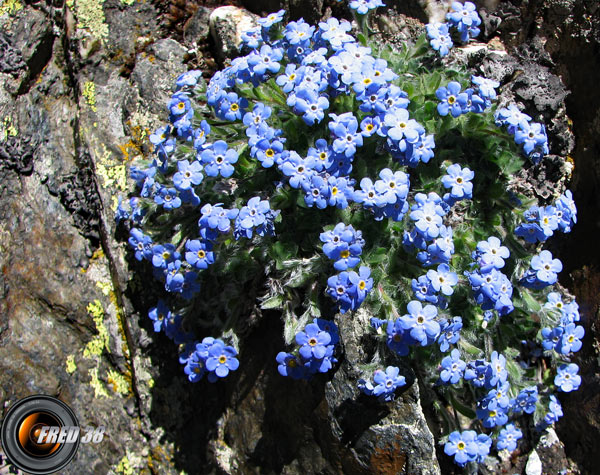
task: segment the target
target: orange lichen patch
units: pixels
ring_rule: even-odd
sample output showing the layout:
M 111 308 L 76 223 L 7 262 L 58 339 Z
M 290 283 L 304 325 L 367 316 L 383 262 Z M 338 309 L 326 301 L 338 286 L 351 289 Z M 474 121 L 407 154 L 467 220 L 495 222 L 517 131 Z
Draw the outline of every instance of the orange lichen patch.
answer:
M 129 141 L 128 143 L 121 145 L 117 145 L 121 151 L 123 155 L 123 161 L 131 161 L 134 157 L 138 156 L 143 155 L 138 145 L 132 141 Z
M 370 462 L 371 468 L 375 470 L 377 474 L 388 475 L 396 475 L 402 471 L 406 463 L 407 456 L 400 451 L 400 444 L 398 442 L 393 445 L 389 444 L 385 446 L 376 448 L 370 458 Z

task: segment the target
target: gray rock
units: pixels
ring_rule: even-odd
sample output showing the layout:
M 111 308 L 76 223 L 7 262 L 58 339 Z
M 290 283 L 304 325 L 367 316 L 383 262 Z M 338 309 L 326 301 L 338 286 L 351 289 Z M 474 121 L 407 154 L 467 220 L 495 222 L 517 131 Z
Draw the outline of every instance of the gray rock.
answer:
M 211 10 L 205 7 L 200 6 L 188 21 L 184 24 L 184 39 L 187 44 L 196 44 L 207 40 L 210 34 L 210 23 L 209 25 Z
M 217 57 L 222 61 L 226 58 L 231 58 L 239 54 L 239 47 L 242 41 L 241 36 L 243 32 L 253 27 L 257 26 L 256 20 L 258 17 L 249 13 L 248 11 L 232 6 L 227 6 L 214 9 L 210 16 L 210 31 L 216 46 Z

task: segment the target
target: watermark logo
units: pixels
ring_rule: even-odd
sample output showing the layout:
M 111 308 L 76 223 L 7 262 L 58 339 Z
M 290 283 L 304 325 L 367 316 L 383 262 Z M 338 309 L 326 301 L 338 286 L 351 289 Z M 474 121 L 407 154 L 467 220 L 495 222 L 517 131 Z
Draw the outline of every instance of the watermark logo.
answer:
M 36 475 L 44 475 L 53 473 L 65 467 L 74 457 L 80 443 L 99 443 L 104 439 L 105 427 L 101 426 L 96 428 L 90 427 L 81 430 L 73 411 L 63 402 L 53 397 L 42 395 L 36 395 L 20 400 L 10 408 L 4 419 L 0 433 L 0 440 L 7 459 L 16 467 L 26 472 Z

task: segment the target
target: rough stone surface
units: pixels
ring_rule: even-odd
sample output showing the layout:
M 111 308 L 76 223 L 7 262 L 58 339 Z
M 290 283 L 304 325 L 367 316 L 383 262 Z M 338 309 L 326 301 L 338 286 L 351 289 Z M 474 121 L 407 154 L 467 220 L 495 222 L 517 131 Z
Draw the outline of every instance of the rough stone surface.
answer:
M 245 31 L 256 26 L 256 17 L 243 9 L 232 6 L 224 6 L 216 9 L 211 13 L 209 21 L 211 34 L 217 48 L 217 52 L 220 59 L 231 58 L 239 54 L 239 47 L 242 42 L 241 34 Z
M 20 10 L 0 17 L 0 328 L 0 403 L 5 407 L 24 396 L 39 392 L 58 396 L 73 408 L 83 426 L 106 425 L 109 436 L 101 445 L 84 445 L 64 473 L 115 473 L 125 462 L 134 473 L 408 473 L 412 474 L 459 473 L 433 440 L 443 432 L 429 409 L 437 395 L 421 383 L 417 369 L 402 368 L 411 378 L 395 403 L 377 404 L 357 392 L 358 367 L 371 357 L 359 319 L 337 318 L 344 343 L 343 357 L 332 376 L 309 383 L 280 379 L 273 361 L 282 344 L 280 316 L 268 313 L 249 331 L 241 349 L 244 367 L 224 384 L 188 384 L 180 368 L 176 349 L 165 337 L 154 335 L 145 315 L 158 289 L 140 278 L 142 270 L 128 254 L 112 219 L 117 194 L 129 190 L 125 172 L 132 159 L 149 155 L 148 136 L 163 120 L 174 79 L 192 63 L 210 65 L 210 54 L 222 60 L 236 54 L 242 18 L 250 24 L 253 14 L 227 6 L 232 22 L 210 21 L 216 50 L 211 43 L 208 20 L 219 1 L 188 9 L 184 2 L 138 2 L 73 0 L 68 6 L 58 2 L 29 2 Z M 584 347 L 577 359 L 585 382 L 578 393 L 561 397 L 566 415 L 557 428 L 558 438 L 527 441 L 522 454 L 510 459 L 490 459 L 483 473 L 524 473 L 535 448 L 545 472 L 594 473 L 600 438 L 599 314 L 600 252 L 595 244 L 600 227 L 597 215 L 600 204 L 600 92 L 600 7 L 595 0 L 505 1 L 483 1 L 484 39 L 490 43 L 464 51 L 464 61 L 502 82 L 502 98 L 516 101 L 547 124 L 553 154 L 542 168 L 521 170 L 515 178 L 541 199 L 549 199 L 558 188 L 541 185 L 548 178 L 562 186 L 571 174 L 581 217 L 573 233 L 558 245 L 569 285 L 580 303 L 587 334 Z M 423 22 L 440 15 L 441 1 L 412 0 L 389 6 L 371 22 L 380 39 L 396 44 L 416 36 Z M 263 0 L 244 3 L 255 15 L 286 8 L 293 17 L 313 21 L 337 12 L 351 18 L 338 2 L 327 0 Z M 192 11 L 180 22 L 175 14 L 167 27 L 160 21 L 165 11 Z M 564 158 L 572 156 L 575 168 Z

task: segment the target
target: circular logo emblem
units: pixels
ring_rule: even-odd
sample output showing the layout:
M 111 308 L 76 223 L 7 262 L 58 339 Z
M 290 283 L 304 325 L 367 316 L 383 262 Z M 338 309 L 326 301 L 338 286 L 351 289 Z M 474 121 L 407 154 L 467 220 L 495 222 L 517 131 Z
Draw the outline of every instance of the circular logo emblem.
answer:
M 72 459 L 77 451 L 79 444 L 79 424 L 72 410 L 63 402 L 53 397 L 42 395 L 28 397 L 17 402 L 9 410 L 4 419 L 0 433 L 0 439 L 5 455 L 12 464 L 23 471 L 36 475 L 44 475 L 53 473 L 65 467 Z

